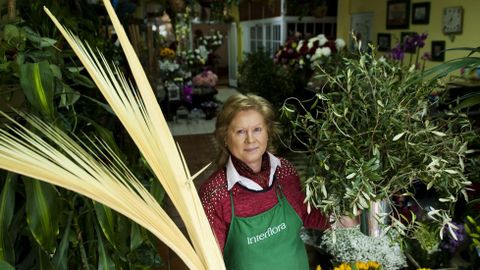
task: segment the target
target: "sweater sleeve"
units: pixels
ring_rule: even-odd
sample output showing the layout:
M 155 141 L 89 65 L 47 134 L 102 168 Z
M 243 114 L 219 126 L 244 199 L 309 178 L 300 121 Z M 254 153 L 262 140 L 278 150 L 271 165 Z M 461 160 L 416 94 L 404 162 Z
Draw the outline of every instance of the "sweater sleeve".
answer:
M 215 173 L 201 186 L 199 194 L 205 212 L 208 220 L 218 243 L 223 253 L 223 251 L 230 223 L 230 220 L 226 221 L 224 217 L 223 202 L 226 199 L 228 199 L 228 193 L 226 190 L 226 182 L 221 180 L 224 180 L 224 174 L 220 173 Z
M 319 209 L 312 207 L 310 213 L 307 212 L 307 205 L 305 201 L 305 195 L 303 191 L 301 186 L 300 179 L 296 170 L 291 163 L 284 159 L 281 159 L 282 167 L 280 171 L 278 176 L 280 181 L 282 185 L 283 191 L 287 199 L 302 220 L 306 228 L 314 228 L 323 230 L 330 227 L 329 221 L 327 216 L 322 213 Z

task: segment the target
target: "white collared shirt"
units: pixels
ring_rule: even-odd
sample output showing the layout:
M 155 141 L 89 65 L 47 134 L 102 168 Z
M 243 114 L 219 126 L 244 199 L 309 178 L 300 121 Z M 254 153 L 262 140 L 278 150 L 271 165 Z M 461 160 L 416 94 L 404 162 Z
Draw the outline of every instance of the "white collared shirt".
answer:
M 260 191 L 264 189 L 254 181 L 250 179 L 240 175 L 234 166 L 230 156 L 226 166 L 227 186 L 228 190 L 231 190 L 232 188 L 237 182 L 243 186 L 251 190 Z M 270 170 L 269 181 L 268 186 L 270 187 L 273 181 L 273 177 L 277 167 L 279 167 L 281 163 L 279 159 L 272 154 L 268 152 L 267 153 L 269 157 L 270 165 Z

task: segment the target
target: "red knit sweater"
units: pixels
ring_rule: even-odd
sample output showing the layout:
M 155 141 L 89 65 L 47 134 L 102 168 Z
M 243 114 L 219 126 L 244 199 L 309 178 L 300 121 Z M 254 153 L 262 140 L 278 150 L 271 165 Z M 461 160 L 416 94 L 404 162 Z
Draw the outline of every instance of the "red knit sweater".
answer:
M 300 181 L 297 173 L 294 167 L 286 160 L 281 158 L 281 166 L 277 168 L 275 174 L 276 178 L 271 187 L 262 191 L 252 191 L 244 187 L 237 183 L 232 188 L 236 216 L 245 217 L 253 216 L 261 213 L 273 207 L 278 201 L 274 186 L 278 183 L 281 185 L 283 193 L 288 201 L 292 206 L 303 221 L 305 227 L 310 228 L 327 229 L 329 225 L 328 219 L 319 211 L 313 208 L 310 214 L 307 214 L 306 205 L 303 203 L 305 196 L 301 190 Z M 220 169 L 212 174 L 206 182 L 200 187 L 200 197 L 207 216 L 222 251 L 224 247 L 231 219 L 232 212 L 229 191 L 227 190 L 226 169 Z

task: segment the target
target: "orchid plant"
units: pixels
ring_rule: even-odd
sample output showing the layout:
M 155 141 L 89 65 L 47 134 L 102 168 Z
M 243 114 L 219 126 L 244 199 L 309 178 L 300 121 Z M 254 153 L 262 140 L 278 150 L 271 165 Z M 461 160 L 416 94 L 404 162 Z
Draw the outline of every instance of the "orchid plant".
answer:
M 417 34 L 416 33 L 412 35 L 407 35 L 402 42 L 398 43 L 394 48 L 392 48 L 388 57 L 393 60 L 399 62 L 402 66 L 405 57 L 405 53 L 409 53 L 410 57 L 409 58 L 408 67 L 414 65 L 415 69 L 419 69 L 424 70 L 426 61 L 431 60 L 431 54 L 428 52 L 424 52 L 420 58 L 420 51 L 425 45 L 425 41 L 429 35 L 427 33 Z M 415 62 L 413 62 L 413 57 L 415 54 Z M 422 62 L 420 63 L 420 59 Z

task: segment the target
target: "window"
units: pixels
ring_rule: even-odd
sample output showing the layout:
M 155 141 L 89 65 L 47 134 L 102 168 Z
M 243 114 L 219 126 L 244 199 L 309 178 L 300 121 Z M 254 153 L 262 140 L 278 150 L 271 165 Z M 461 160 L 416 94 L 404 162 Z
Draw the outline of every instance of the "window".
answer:
M 324 34 L 328 38 L 334 38 L 336 35 L 336 23 L 318 23 L 312 22 L 304 23 L 292 22 L 287 23 L 287 38 L 294 35 L 296 32 L 301 33 L 303 37 L 308 36 L 316 36 L 320 34 Z
M 336 21 L 336 17 L 314 18 L 303 18 L 301 22 L 298 21 L 298 17 L 277 17 L 267 19 L 251 21 L 247 21 L 241 24 L 242 28 L 245 29 L 243 40 L 244 53 L 254 52 L 263 49 L 272 56 L 285 41 L 289 37 L 298 32 L 304 36 L 308 33 L 309 36 L 316 36 L 323 33 L 328 39 L 335 39 L 337 26 Z
M 265 23 L 263 24 L 257 24 L 250 27 L 250 51 L 253 52 L 257 51 L 261 49 L 265 50 L 268 54 L 272 55 L 280 47 L 281 41 L 281 24 Z

